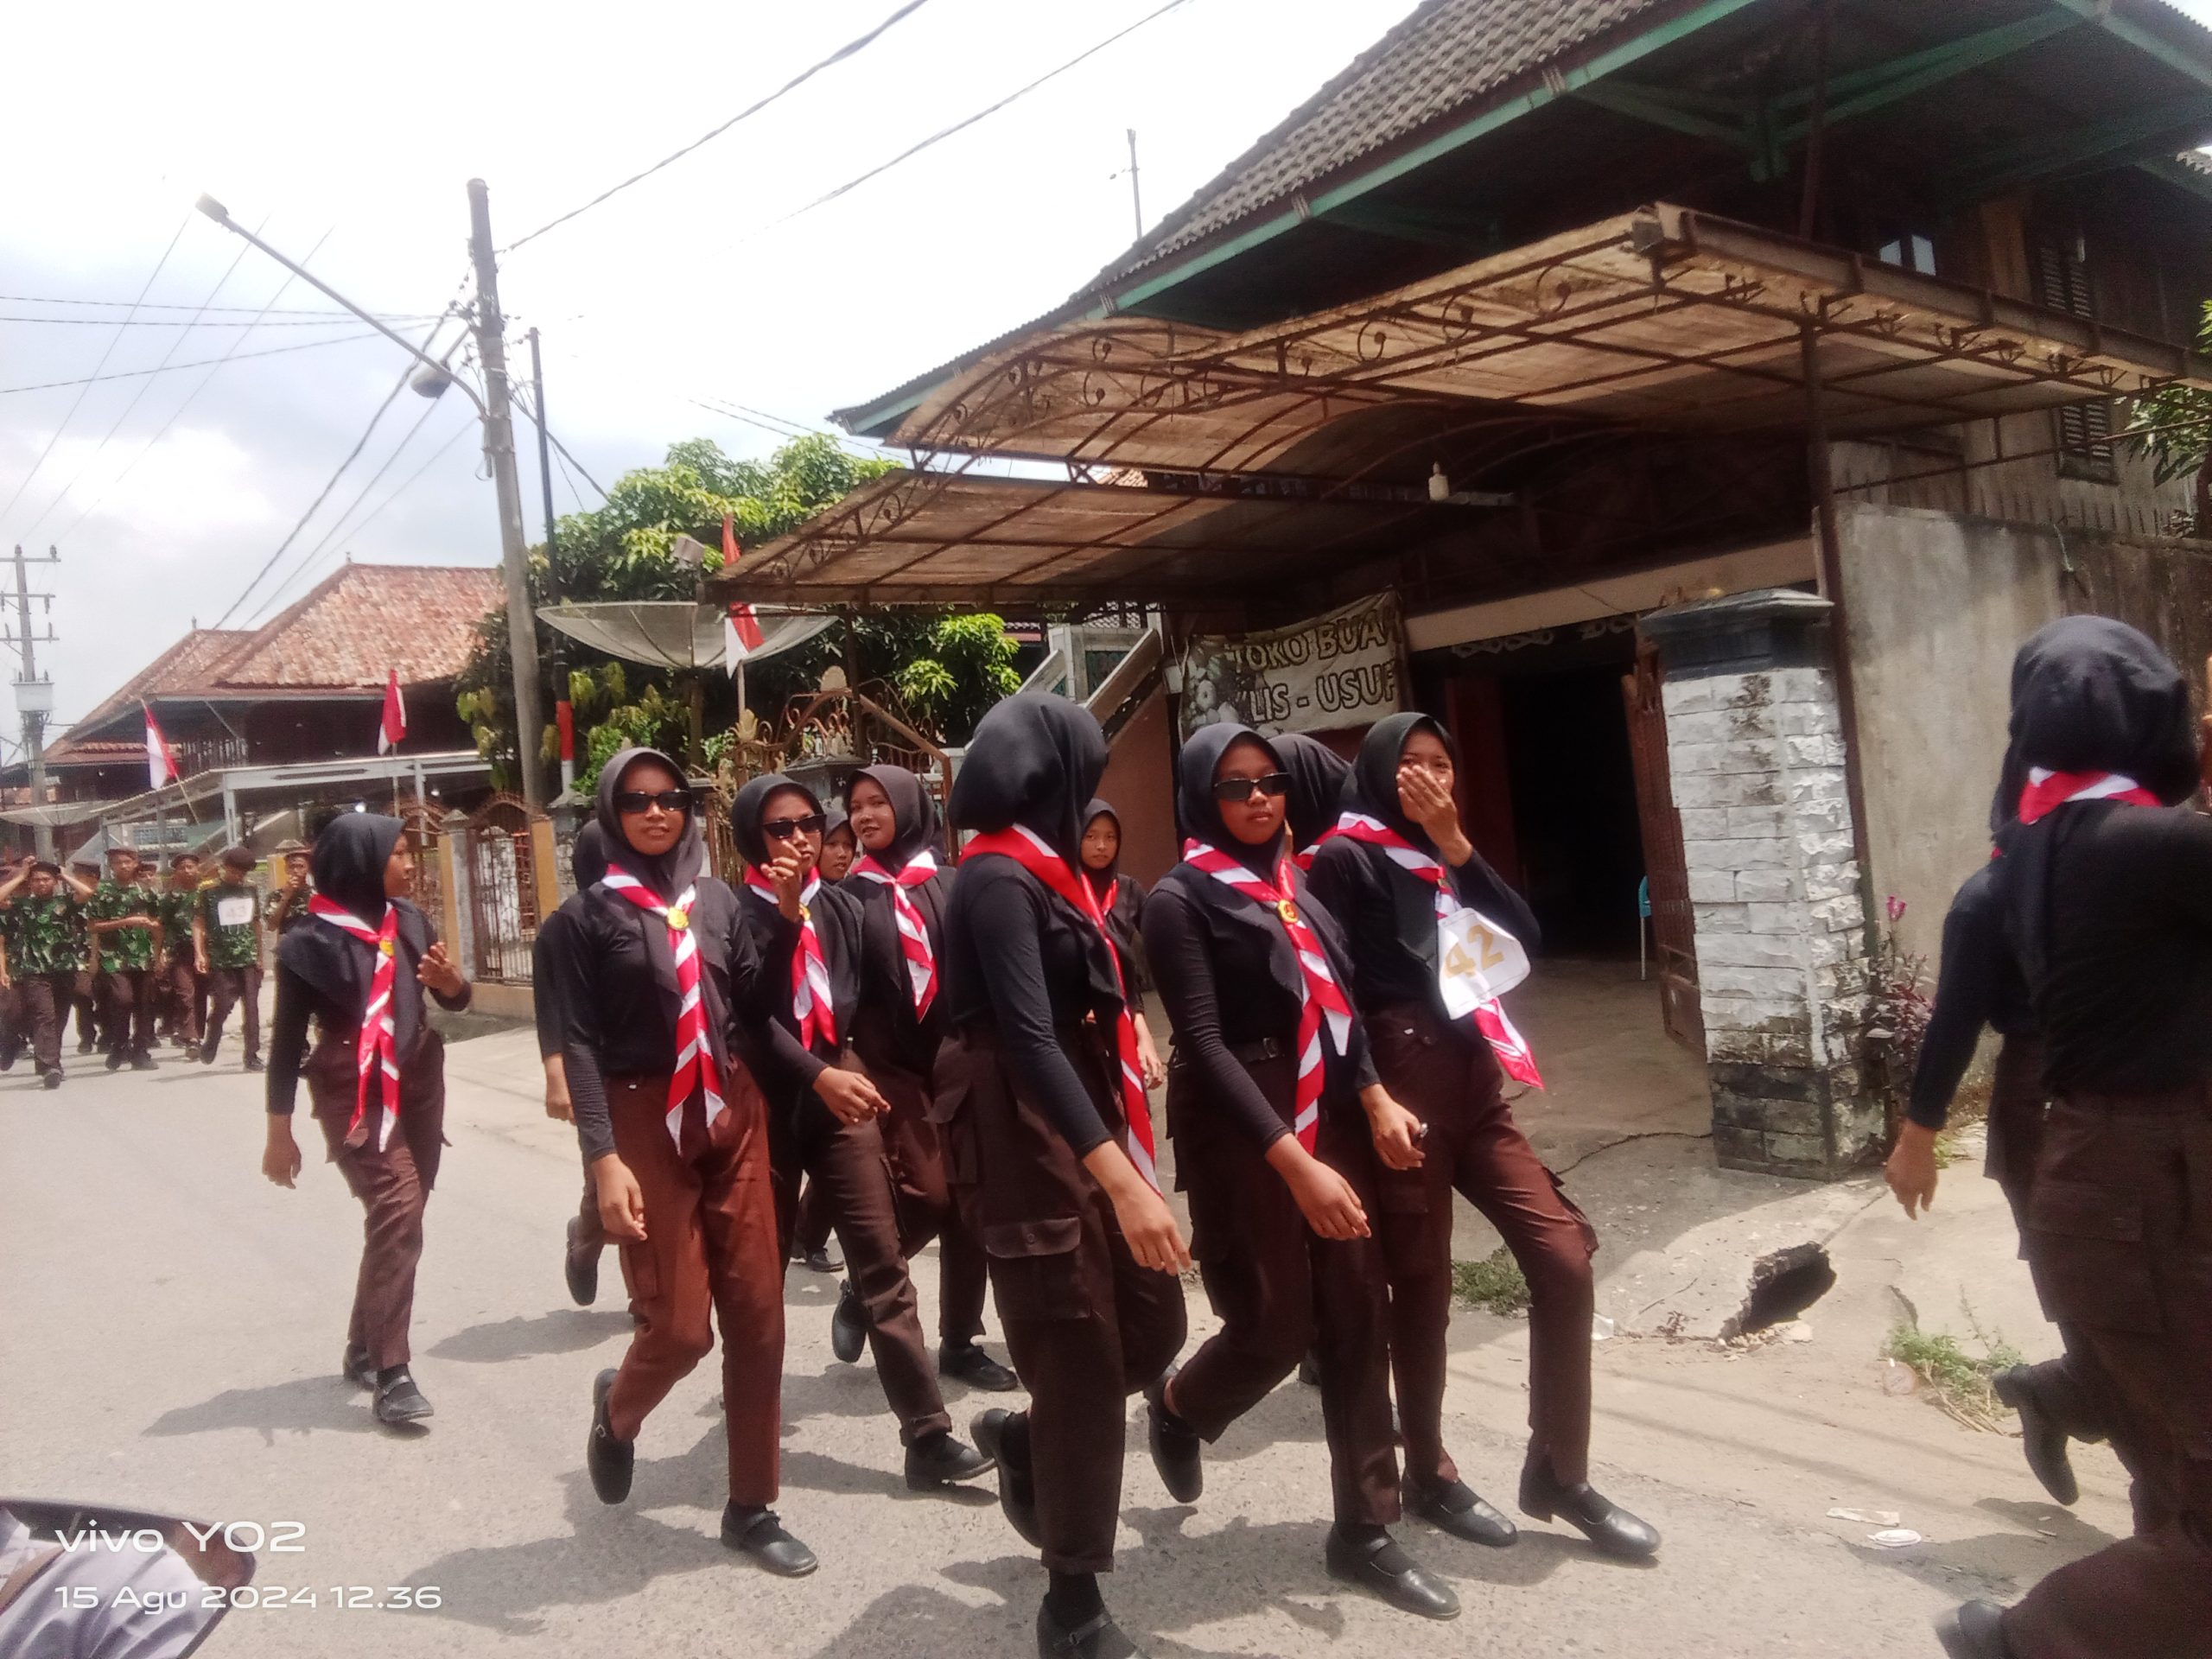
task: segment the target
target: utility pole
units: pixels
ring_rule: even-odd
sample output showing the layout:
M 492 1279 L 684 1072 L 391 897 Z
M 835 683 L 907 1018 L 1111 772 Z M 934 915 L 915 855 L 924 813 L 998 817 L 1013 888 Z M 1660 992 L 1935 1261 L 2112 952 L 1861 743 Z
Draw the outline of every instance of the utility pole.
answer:
M 538 331 L 534 326 L 528 330 L 543 498 L 545 552 L 548 566 L 546 598 L 550 603 L 558 601 L 555 507 L 550 477 L 550 442 Z M 551 665 L 563 794 L 572 791 L 575 780 L 573 722 L 563 648 L 556 635 Z
M 16 684 L 16 702 L 22 718 L 23 739 L 29 766 L 33 806 L 47 806 L 47 775 L 43 751 L 43 733 L 46 717 L 52 709 L 52 683 L 38 678 L 35 657 L 35 632 L 31 618 L 27 558 L 21 545 L 16 545 L 13 556 L 22 673 Z M 56 855 L 53 826 L 41 821 L 34 825 L 35 845 L 39 859 L 51 862 Z M 50 547 L 48 563 L 59 563 L 58 550 Z
M 546 802 L 537 753 L 544 725 L 534 613 L 530 599 L 524 538 L 511 411 L 511 391 L 504 344 L 504 321 L 498 301 L 496 263 L 489 221 L 487 187 L 481 179 L 468 181 L 472 251 L 477 289 L 474 332 L 486 383 L 484 452 L 495 484 L 508 607 L 510 648 L 518 731 L 518 765 L 526 807 L 533 816 L 544 812 Z
M 1134 128 L 1126 130 L 1129 156 L 1128 175 L 1131 184 L 1135 235 L 1141 241 L 1144 232 L 1137 155 L 1137 136 Z

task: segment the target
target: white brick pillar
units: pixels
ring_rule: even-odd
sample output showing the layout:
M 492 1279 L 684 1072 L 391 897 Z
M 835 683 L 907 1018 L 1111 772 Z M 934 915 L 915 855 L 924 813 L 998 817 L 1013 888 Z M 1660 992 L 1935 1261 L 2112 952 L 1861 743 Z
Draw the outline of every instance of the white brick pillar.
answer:
M 1667 608 L 1645 617 L 1642 628 L 1660 651 L 1672 788 L 1685 848 L 1718 1161 L 1724 1166 L 1832 1179 L 1859 1166 L 1879 1147 L 1884 1116 L 1869 1092 L 1859 1054 L 1866 1013 L 1866 924 L 1853 838 L 1825 600 L 1794 590 L 1771 589 Z

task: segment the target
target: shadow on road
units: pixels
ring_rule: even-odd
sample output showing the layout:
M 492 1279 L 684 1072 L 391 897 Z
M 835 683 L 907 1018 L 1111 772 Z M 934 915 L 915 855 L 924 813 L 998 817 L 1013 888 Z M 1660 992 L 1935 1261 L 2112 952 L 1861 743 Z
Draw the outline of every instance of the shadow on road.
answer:
M 428 1351 L 430 1357 L 474 1363 L 491 1363 L 543 1355 L 566 1354 L 590 1350 L 631 1329 L 633 1323 L 627 1311 L 564 1308 L 533 1316 L 522 1316 L 473 1325 L 446 1337 Z
M 1988 1534 L 1895 1550 L 1853 1541 L 1848 1546 L 1860 1560 L 1888 1567 L 1963 1600 L 1962 1582 L 2005 1596 L 2023 1591 L 2051 1571 L 2113 1543 L 2114 1536 L 2052 1503 L 1984 1498 L 1975 1507 L 2030 1530 Z
M 227 1389 L 200 1403 L 171 1409 L 142 1432 L 148 1436 L 184 1435 L 236 1428 L 260 1430 L 265 1444 L 273 1444 L 278 1432 L 302 1434 L 321 1430 L 370 1433 L 385 1433 L 368 1410 L 367 1396 L 339 1376 L 315 1376 L 257 1388 Z

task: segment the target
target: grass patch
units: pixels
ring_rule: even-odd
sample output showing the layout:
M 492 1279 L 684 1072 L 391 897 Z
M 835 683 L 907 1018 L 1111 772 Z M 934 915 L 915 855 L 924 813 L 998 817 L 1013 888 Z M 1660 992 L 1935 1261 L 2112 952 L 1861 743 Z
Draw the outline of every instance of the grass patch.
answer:
M 1933 1403 L 1962 1424 L 1996 1433 L 2004 1429 L 2010 1411 L 1996 1398 L 1990 1383 L 1994 1374 L 2023 1363 L 2024 1357 L 2000 1336 L 1984 1332 L 1967 1306 L 1962 1302 L 1973 1338 L 1982 1351 L 1976 1356 L 1958 1338 L 1948 1333 L 1930 1333 L 1903 1320 L 1893 1327 L 1885 1348 L 1885 1354 L 1911 1369 L 1921 1380 L 1922 1392 Z
M 1503 1245 L 1483 1261 L 1455 1261 L 1452 1265 L 1453 1288 L 1458 1299 L 1504 1317 L 1525 1313 L 1532 1301 L 1529 1287 L 1516 1262 Z
M 1933 1147 L 1936 1164 L 1939 1170 L 1948 1169 L 1961 1160 L 1965 1154 L 1959 1146 L 1955 1130 L 1947 1129 L 1938 1135 Z

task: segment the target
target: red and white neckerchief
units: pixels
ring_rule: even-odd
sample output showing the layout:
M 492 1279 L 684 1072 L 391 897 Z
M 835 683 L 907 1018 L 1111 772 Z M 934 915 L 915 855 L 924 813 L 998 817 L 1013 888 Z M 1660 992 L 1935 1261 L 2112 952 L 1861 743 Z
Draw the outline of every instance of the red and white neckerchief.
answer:
M 798 935 L 790 966 L 793 1014 L 801 1045 L 811 1052 L 817 1039 L 835 1046 L 837 1035 L 830 977 L 818 934 L 812 919 L 812 906 L 821 890 L 818 874 L 810 872 L 801 894 Z M 772 906 L 781 902 L 774 884 L 749 865 L 745 872 L 745 885 Z
M 1294 1092 L 1294 1130 L 1302 1147 L 1313 1154 L 1318 1140 L 1319 1104 L 1324 1084 L 1323 1024 L 1340 1057 L 1348 1054 L 1352 1014 L 1349 1002 L 1336 980 L 1325 950 L 1296 906 L 1291 860 L 1281 859 L 1272 883 L 1211 845 L 1193 842 L 1185 844 L 1185 861 L 1262 906 L 1272 909 L 1281 922 L 1300 969 L 1303 992 L 1297 1033 L 1298 1068 Z
M 2062 805 L 2078 801 L 2110 800 L 2152 807 L 2160 804 L 2156 796 L 2128 776 L 2107 772 L 2053 772 L 2038 766 L 2031 769 L 2018 804 L 2018 817 L 2023 824 L 2032 824 Z
M 610 865 L 601 884 L 664 922 L 680 998 L 676 1032 L 676 1057 L 667 1098 L 666 1124 L 680 1147 L 683 1109 L 696 1083 L 703 1096 L 705 1123 L 709 1130 L 726 1108 L 718 1067 L 709 1039 L 698 949 L 690 925 L 690 911 L 697 895 L 696 884 L 688 887 L 672 903 L 664 905 L 645 885 L 617 865 Z
M 1321 838 L 1323 842 L 1339 836 L 1382 849 L 1390 860 L 1432 887 L 1436 919 L 1444 924 L 1465 908 L 1451 883 L 1446 868 L 1434 857 L 1416 849 L 1387 824 L 1364 814 L 1344 811 L 1337 826 Z M 1540 1089 L 1544 1085 L 1529 1046 L 1508 1017 L 1499 999 L 1478 1002 L 1469 1017 L 1494 1051 L 1503 1069 L 1516 1080 Z
M 871 854 L 864 855 L 852 868 L 851 874 L 889 888 L 894 918 L 918 1019 L 927 1014 L 937 992 L 937 969 L 925 918 L 905 890 L 927 883 L 938 872 L 933 853 L 925 849 L 907 861 L 895 875 Z
M 1090 887 L 1048 842 L 1027 827 L 1017 824 L 1006 830 L 977 836 L 970 840 L 962 855 L 963 861 L 982 854 L 997 854 L 1012 859 L 1090 920 L 1105 944 L 1123 1003 L 1116 1022 L 1116 1047 L 1127 1135 L 1125 1149 L 1140 1174 L 1157 1191 L 1159 1184 L 1154 1159 L 1154 1138 L 1139 1057 L 1135 1022 L 1120 961 L 1098 898 Z
M 359 940 L 374 952 L 374 969 L 357 1040 L 357 1100 L 347 1129 L 348 1141 L 360 1127 L 367 1111 L 372 1084 L 378 1084 L 381 1111 L 376 1140 L 377 1149 L 385 1150 L 399 1115 L 399 1080 L 393 998 L 397 966 L 397 907 L 387 904 L 380 925 L 375 928 L 319 893 L 309 897 L 308 913 Z

